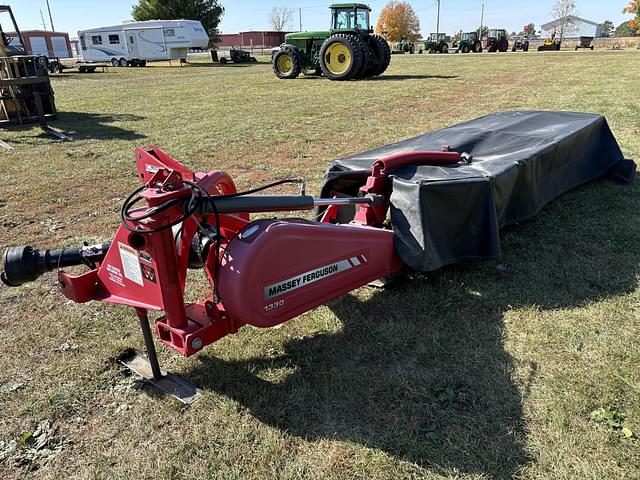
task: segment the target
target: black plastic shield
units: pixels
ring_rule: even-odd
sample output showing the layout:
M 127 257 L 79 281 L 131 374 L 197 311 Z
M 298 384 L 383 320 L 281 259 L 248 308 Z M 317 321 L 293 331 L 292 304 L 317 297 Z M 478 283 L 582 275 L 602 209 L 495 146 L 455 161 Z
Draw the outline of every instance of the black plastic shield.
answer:
M 422 150 L 440 150 L 445 144 L 455 151 L 470 153 L 474 157 L 472 163 L 449 166 L 414 166 L 401 168 L 392 174 L 391 216 L 398 254 L 409 267 L 421 271 L 430 271 L 458 261 L 499 259 L 501 255 L 499 228 L 533 217 L 548 203 L 566 191 L 614 171 L 613 176 L 620 181 L 631 182 L 636 169 L 634 162 L 626 161 L 603 116 L 586 113 L 521 111 L 496 113 L 454 126 L 334 161 L 325 176 L 321 196 L 354 195 L 370 173 L 372 162 L 395 153 Z

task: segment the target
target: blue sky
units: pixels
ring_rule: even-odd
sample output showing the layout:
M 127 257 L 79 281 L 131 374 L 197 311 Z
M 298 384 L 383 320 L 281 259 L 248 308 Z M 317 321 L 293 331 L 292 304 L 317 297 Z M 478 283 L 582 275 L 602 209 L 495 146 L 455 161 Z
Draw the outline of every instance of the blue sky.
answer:
M 276 0 L 249 0 L 245 1 L 221 0 L 226 10 L 221 25 L 222 33 L 230 33 L 245 30 L 260 30 L 269 28 L 267 16 L 273 6 L 287 6 L 297 10 L 292 28 L 298 30 L 298 9 L 302 8 L 303 30 L 326 29 L 329 20 L 327 7 L 331 0 L 306 0 L 298 1 Z M 79 29 L 118 23 L 130 18 L 130 9 L 135 0 L 49 0 L 56 30 L 69 32 L 74 36 Z M 533 22 L 538 26 L 549 20 L 553 0 L 485 0 L 485 25 L 505 28 L 509 31 L 520 31 L 525 24 Z M 460 30 L 469 31 L 479 26 L 482 0 L 442 0 L 441 13 L 441 30 L 450 33 Z M 578 11 L 582 17 L 599 22 L 610 19 L 617 25 L 631 16 L 622 16 L 622 11 L 628 0 L 577 0 Z M 21 29 L 42 29 L 41 9 L 49 30 L 50 28 L 45 0 L 4 0 L 14 11 Z M 409 0 L 420 19 L 423 35 L 435 30 L 437 6 L 436 0 Z M 365 0 L 373 9 L 374 21 L 387 0 Z

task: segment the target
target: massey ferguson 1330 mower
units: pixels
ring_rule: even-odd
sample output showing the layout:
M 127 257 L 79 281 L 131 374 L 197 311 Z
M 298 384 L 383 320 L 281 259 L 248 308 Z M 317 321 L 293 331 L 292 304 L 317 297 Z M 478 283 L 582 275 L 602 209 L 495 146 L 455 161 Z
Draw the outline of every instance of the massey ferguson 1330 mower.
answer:
M 148 311 L 163 311 L 153 326 L 160 342 L 187 357 L 245 325 L 273 327 L 348 292 L 407 267 L 427 272 L 461 260 L 497 259 L 501 256 L 498 228 L 533 216 L 548 202 L 571 188 L 606 174 L 628 183 L 634 177 L 635 163 L 625 160 L 603 116 L 562 112 L 507 112 L 489 116 L 333 162 L 318 199 L 305 194 L 303 180 L 288 179 L 239 193 L 231 177 L 219 171 L 193 173 L 157 147 L 135 149 L 136 171 L 142 185 L 125 200 L 121 210 L 121 224 L 110 243 L 55 250 L 38 250 L 31 247 L 10 247 L 4 252 L 3 282 L 11 287 L 35 280 L 45 272 L 83 264 L 89 271 L 78 276 L 59 270 L 58 279 L 63 295 L 75 302 L 100 301 L 128 305 L 136 310 L 149 355 L 148 376 L 160 381 L 166 379 L 158 364 L 148 319 Z M 199 302 L 184 304 L 187 269 L 203 269 L 211 285 L 210 295 Z M 296 218 L 251 219 L 251 213 L 302 211 L 316 209 L 316 221 Z M 300 195 L 255 195 L 268 188 L 286 183 L 300 183 Z

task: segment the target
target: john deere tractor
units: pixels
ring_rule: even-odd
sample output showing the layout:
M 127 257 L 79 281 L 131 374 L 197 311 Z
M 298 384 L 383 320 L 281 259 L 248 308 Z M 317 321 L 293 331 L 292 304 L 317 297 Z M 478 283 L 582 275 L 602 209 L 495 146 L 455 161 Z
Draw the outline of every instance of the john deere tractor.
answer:
M 456 49 L 456 53 L 462 52 L 463 53 L 467 53 L 471 52 L 476 53 L 482 53 L 483 50 L 481 41 L 478 38 L 478 32 L 468 32 L 462 34 L 460 40 L 453 45 Z
M 284 42 L 272 58 L 272 66 L 277 77 L 281 79 L 295 79 L 302 73 L 309 74 L 324 74 L 329 80 L 347 80 L 364 78 L 381 75 L 387 68 L 390 62 L 391 50 L 384 38 L 374 34 L 370 24 L 370 6 L 358 3 L 339 3 L 330 6 L 332 18 L 330 31 L 292 33 L 287 35 Z
M 449 39 L 445 33 L 431 33 L 428 39 L 424 43 L 424 50 L 431 54 L 436 53 L 448 53 L 449 46 L 447 42 Z

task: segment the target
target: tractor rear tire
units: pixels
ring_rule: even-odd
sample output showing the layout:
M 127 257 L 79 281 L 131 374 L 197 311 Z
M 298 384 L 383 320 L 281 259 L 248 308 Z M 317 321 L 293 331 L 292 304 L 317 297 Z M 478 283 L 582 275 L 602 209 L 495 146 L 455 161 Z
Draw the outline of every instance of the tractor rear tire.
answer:
M 508 48 L 508 42 L 506 39 L 502 38 L 498 41 L 498 50 L 501 52 L 507 52 Z
M 362 55 L 362 65 L 359 72 L 352 78 L 356 79 L 360 79 L 368 77 L 369 66 L 371 61 L 370 55 L 370 51 L 368 43 L 368 39 L 366 40 L 359 36 L 355 36 L 357 42 L 360 46 Z
M 473 47 L 473 52 L 476 53 L 482 53 L 483 50 L 482 45 L 480 41 L 476 41 Z
M 299 53 L 291 47 L 283 47 L 273 56 L 272 67 L 275 74 L 279 79 L 294 79 L 298 77 L 302 70 L 302 59 Z
M 363 60 L 362 48 L 358 37 L 354 35 L 342 34 L 334 34 L 325 40 L 320 50 L 320 65 L 325 76 L 331 80 L 341 81 L 353 79 L 361 72 Z
M 369 43 L 370 59 L 367 69 L 364 75 L 365 78 L 369 77 L 378 76 L 385 72 L 390 63 L 391 57 L 391 50 L 386 40 L 380 35 L 373 34 L 369 36 L 368 43 Z M 371 56 L 375 57 L 375 63 L 372 63 Z
M 526 42 L 525 42 L 523 46 L 523 50 L 524 52 L 528 52 L 529 48 L 530 45 L 528 41 Z

